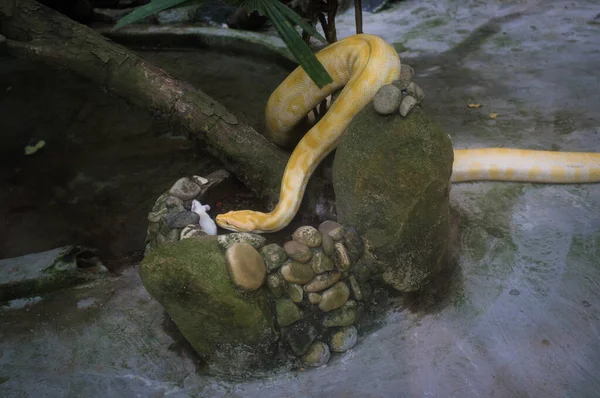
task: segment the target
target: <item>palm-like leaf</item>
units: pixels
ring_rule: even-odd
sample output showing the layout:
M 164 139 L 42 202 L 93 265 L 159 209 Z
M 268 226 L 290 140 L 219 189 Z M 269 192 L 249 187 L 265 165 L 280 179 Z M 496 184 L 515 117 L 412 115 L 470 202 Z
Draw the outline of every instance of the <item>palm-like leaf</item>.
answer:
M 159 12 L 176 6 L 189 0 L 152 0 L 151 2 L 143 6 L 137 8 L 133 11 L 122 18 L 116 23 L 113 29 L 117 29 L 135 22 L 155 14 Z
M 293 26 L 294 23 L 312 36 L 325 43 L 325 38 L 317 32 L 315 28 L 304 20 L 296 13 L 278 0 L 229 0 L 236 5 L 244 7 L 251 11 L 256 10 L 262 15 L 266 15 L 272 22 L 277 32 L 296 60 L 320 89 L 333 81 L 331 77 Z M 118 21 L 113 29 L 117 29 L 135 22 L 166 9 L 200 3 L 206 0 L 152 0 L 149 4 L 139 7 L 135 10 Z

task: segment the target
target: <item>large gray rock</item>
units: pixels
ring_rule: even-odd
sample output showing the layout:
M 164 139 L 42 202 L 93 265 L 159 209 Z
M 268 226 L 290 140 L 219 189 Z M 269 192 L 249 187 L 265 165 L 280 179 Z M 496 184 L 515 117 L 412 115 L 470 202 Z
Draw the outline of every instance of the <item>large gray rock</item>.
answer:
M 403 292 L 414 291 L 422 287 L 428 277 L 437 271 L 444 260 L 449 236 L 449 193 L 453 159 L 451 140 L 421 108 L 415 108 L 406 119 L 398 115 L 384 116 L 378 115 L 371 106 L 366 106 L 352 121 L 338 147 L 333 166 L 333 182 L 336 198 L 339 222 L 356 227 L 366 242 L 367 247 L 384 282 Z
M 166 243 L 154 249 L 143 261 L 140 268 L 140 275 L 145 288 L 165 309 L 185 338 L 208 364 L 215 373 L 237 374 L 251 368 L 268 368 L 276 349 L 277 334 L 274 325 L 274 316 L 269 308 L 266 290 L 262 288 L 252 292 L 243 292 L 234 286 L 228 274 L 223 249 L 215 236 L 207 236 L 197 239 L 187 239 L 171 243 Z

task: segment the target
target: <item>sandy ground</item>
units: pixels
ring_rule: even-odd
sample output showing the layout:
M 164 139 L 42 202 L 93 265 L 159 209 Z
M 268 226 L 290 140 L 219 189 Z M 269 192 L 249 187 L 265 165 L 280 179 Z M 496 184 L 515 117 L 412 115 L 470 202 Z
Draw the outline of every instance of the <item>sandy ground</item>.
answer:
M 450 197 L 461 224 L 459 264 L 445 297 L 438 304 L 390 314 L 387 323 L 378 331 L 362 338 L 357 346 L 321 368 L 293 374 L 277 374 L 259 380 L 237 384 L 202 376 L 178 335 L 164 328 L 162 311 L 141 286 L 134 267 L 106 283 L 67 291 L 18 310 L 3 309 L 0 315 L 0 395 L 10 397 L 162 397 L 480 397 L 593 397 L 600 391 L 600 195 L 600 184 L 572 186 L 488 183 L 454 184 Z M 600 6 L 591 1 L 489 1 L 445 1 L 434 4 L 407 0 L 375 15 L 365 14 L 365 32 L 380 34 L 399 48 L 403 61 L 417 69 L 416 82 L 426 91 L 426 107 L 452 137 L 456 148 L 494 146 L 546 149 L 600 151 L 600 49 Z M 352 33 L 353 13 L 339 16 L 339 38 Z M 466 103 L 481 103 L 481 109 L 467 109 Z

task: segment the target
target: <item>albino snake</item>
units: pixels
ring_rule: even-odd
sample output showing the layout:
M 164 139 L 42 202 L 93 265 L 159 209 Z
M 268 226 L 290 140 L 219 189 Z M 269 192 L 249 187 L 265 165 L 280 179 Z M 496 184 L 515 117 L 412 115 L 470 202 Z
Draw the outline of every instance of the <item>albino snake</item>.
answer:
M 274 210 L 268 213 L 246 210 L 230 212 L 216 216 L 216 223 L 223 228 L 231 231 L 262 233 L 275 232 L 287 226 L 298 211 L 308 180 L 319 163 L 336 147 L 341 136 L 356 114 L 369 104 L 381 86 L 400 78 L 400 59 L 394 48 L 379 37 L 366 34 L 359 34 L 340 40 L 319 51 L 316 56 L 333 78 L 333 82 L 321 89 L 316 86 L 301 67 L 296 68 L 274 91 L 268 101 L 266 108 L 267 133 L 276 144 L 282 144 L 293 127 L 325 98 L 342 87 L 341 93 L 321 120 L 306 133 L 292 152 L 283 175 L 279 201 Z M 454 150 L 452 181 L 492 180 L 561 183 L 600 182 L 600 153 L 542 151 L 500 148 Z

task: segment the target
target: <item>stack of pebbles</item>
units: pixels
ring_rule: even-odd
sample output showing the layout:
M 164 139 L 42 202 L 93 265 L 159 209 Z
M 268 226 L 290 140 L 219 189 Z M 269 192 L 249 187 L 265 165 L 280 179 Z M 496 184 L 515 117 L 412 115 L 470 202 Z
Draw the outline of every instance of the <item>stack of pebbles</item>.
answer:
M 286 242 L 283 246 L 273 243 L 265 245 L 266 239 L 261 235 L 245 233 L 234 233 L 218 236 L 218 240 L 224 248 L 230 275 L 234 284 L 243 290 L 250 291 L 260 288 L 265 282 L 275 304 L 276 319 L 288 350 L 305 364 L 311 366 L 319 366 L 328 362 L 332 352 L 345 352 L 357 343 L 357 323 L 363 308 L 363 301 L 372 289 L 368 284 L 369 271 L 360 260 L 364 249 L 363 241 L 353 227 L 345 226 L 333 221 L 325 221 L 317 228 L 310 226 L 301 226 L 292 234 L 292 240 Z

